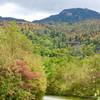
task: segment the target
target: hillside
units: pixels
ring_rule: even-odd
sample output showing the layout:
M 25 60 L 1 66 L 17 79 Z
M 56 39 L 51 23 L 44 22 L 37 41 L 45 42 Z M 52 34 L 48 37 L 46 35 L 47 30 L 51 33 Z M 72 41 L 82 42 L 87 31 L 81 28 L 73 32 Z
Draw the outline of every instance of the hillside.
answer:
M 32 42 L 36 44 L 39 43 L 41 44 L 43 42 L 46 43 L 45 38 L 47 41 L 49 37 L 50 40 L 48 41 L 51 42 L 57 46 L 58 47 L 62 48 L 63 47 L 67 47 L 65 46 L 72 45 L 70 46 L 74 45 L 74 46 L 86 44 L 88 43 L 89 44 L 93 44 L 98 48 L 100 48 L 100 43 L 99 39 L 100 35 L 100 21 L 98 20 L 85 20 L 87 21 L 83 21 L 78 23 L 69 24 L 64 22 L 60 23 L 47 24 L 43 24 L 27 22 L 17 22 L 18 26 L 23 34 L 25 34 L 31 41 L 32 39 Z M 6 28 L 4 27 L 9 26 L 9 21 L 0 21 L 0 27 Z M 33 40 L 35 39 L 36 41 Z M 42 41 L 41 40 L 42 38 Z
M 60 22 L 73 23 L 78 22 L 86 20 L 89 20 L 98 19 L 96 20 L 100 19 L 100 13 L 89 9 L 84 8 L 86 9 L 80 8 L 72 8 L 70 9 L 65 9 L 58 14 L 54 15 L 51 15 L 50 17 L 42 19 L 43 20 L 37 20 L 32 22 L 35 23 L 43 23 L 41 24 L 47 23 L 51 23 L 49 24 L 54 23 L 60 23 L 58 22 L 62 23 Z M 19 19 L 11 17 L 4 17 L 0 16 L 0 21 L 13 21 L 22 22 L 20 23 L 25 22 L 30 22 L 23 19 Z
M 27 22 L 27 21 L 23 19 L 19 19 L 11 17 L 1 17 L 0 15 L 0 21 L 12 21 L 23 22 Z
M 59 22 L 64 22 L 73 23 L 86 20 L 95 19 L 100 19 L 100 13 L 97 12 L 89 9 L 75 8 L 71 8 L 73 9 L 65 9 L 61 12 L 59 14 L 50 16 L 50 17 L 40 20 L 34 21 L 32 22 L 45 23 L 51 23 L 54 22 L 52 23 Z
M 74 23 L 61 22 L 49 23 L 44 24 L 38 23 L 27 22 L 11 20 L 6 20 L 0 21 L 0 69 L 1 71 L 0 76 L 1 74 L 0 83 L 0 100 L 6 99 L 7 100 L 42 100 L 42 99 L 45 94 L 48 95 L 70 96 L 83 97 L 87 97 L 92 100 L 92 97 L 97 98 L 100 94 L 100 20 L 96 19 L 92 20 L 84 20 L 80 22 Z

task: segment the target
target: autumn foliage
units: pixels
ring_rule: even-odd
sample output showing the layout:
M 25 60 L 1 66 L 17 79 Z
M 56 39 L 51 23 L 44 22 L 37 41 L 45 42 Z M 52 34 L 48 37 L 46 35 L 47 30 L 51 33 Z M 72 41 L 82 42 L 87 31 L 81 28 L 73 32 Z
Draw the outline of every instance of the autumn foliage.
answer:
M 16 68 L 17 72 L 21 74 L 21 76 L 22 76 L 28 80 L 30 80 L 40 78 L 40 73 L 36 72 L 32 72 L 27 65 L 27 63 L 26 62 L 21 60 L 18 60 L 16 61 L 17 69 Z
M 41 100 L 45 92 L 46 86 L 46 81 L 44 72 L 42 63 L 41 62 L 41 58 L 33 55 L 33 47 L 31 41 L 30 41 L 22 34 L 20 32 L 17 25 L 14 23 L 10 23 L 9 26 L 8 26 L 4 28 L 0 28 L 0 36 L 2 36 L 2 38 L 0 38 L 0 100 Z M 40 59 L 38 63 L 36 64 L 40 66 L 35 66 L 34 63 L 35 63 L 37 58 Z

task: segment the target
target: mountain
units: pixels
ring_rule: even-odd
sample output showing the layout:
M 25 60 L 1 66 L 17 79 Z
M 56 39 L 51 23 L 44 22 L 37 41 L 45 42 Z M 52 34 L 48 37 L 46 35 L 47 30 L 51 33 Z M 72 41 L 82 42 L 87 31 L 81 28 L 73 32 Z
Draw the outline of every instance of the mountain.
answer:
M 28 22 L 26 20 L 22 19 L 18 19 L 10 17 L 1 17 L 0 15 L 0 21 L 11 21 L 24 22 Z
M 100 19 L 100 13 L 97 12 L 86 8 L 85 9 L 81 8 L 74 8 L 70 9 L 66 9 L 59 13 L 60 14 L 50 16 L 50 17 L 40 20 L 33 21 L 33 22 L 42 23 L 48 23 L 55 22 L 53 23 L 58 22 L 64 22 L 73 23 L 86 20 L 95 19 Z

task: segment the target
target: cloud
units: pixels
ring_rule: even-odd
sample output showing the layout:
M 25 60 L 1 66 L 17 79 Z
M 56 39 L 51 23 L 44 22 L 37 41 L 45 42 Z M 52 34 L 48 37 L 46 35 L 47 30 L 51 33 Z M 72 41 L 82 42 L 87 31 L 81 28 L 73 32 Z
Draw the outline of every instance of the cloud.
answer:
M 0 8 L 0 13 L 2 17 L 13 17 L 21 19 L 25 19 L 26 20 L 31 21 L 44 18 L 49 16 L 52 14 L 48 12 L 38 11 L 31 11 L 24 7 L 19 6 L 18 4 L 12 3 L 5 3 L 1 5 Z
M 43 11 L 48 12 L 46 11 L 53 12 L 58 11 L 65 8 L 69 8 L 80 7 L 89 8 L 98 9 L 99 8 L 100 10 L 100 0 L 91 0 L 93 1 L 89 0 L 0 0 L 0 4 L 9 3 L 14 3 L 22 7 L 26 8 L 30 10 L 36 11 L 40 10 L 38 11 Z
M 16 5 L 12 3 L 7 3 L 5 4 L 0 6 L 0 14 L 2 14 L 2 16 L 6 16 L 5 17 L 10 15 L 10 14 L 14 15 L 15 12 L 19 11 L 19 7 Z
M 92 9 L 98 11 L 100 11 L 100 0 L 0 0 L 0 14 L 6 16 L 11 16 L 23 18 L 28 20 L 32 20 L 33 17 L 33 20 L 39 19 L 49 16 L 49 15 L 58 13 L 64 9 L 71 8 L 87 8 Z

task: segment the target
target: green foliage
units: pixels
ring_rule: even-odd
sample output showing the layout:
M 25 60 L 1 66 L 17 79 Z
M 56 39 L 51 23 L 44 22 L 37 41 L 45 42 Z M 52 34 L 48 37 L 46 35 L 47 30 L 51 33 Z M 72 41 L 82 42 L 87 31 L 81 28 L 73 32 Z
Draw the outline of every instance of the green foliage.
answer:
M 68 95 L 87 96 L 93 96 L 100 95 L 100 79 L 99 81 L 100 76 L 99 75 L 100 69 L 97 69 L 100 67 L 99 62 L 100 62 L 99 59 L 100 55 L 98 54 L 100 45 L 99 40 L 99 31 L 100 23 L 94 20 L 92 21 L 88 21 L 74 24 L 60 23 L 56 23 L 48 24 L 48 28 L 46 28 L 40 31 L 41 30 L 32 30 L 37 33 L 33 34 L 30 32 L 31 38 L 32 36 L 31 40 L 34 46 L 34 53 L 38 54 L 42 56 L 44 65 L 45 67 L 47 78 L 47 92 L 46 92 L 49 96 L 50 94 L 55 95 Z
M 74 24 L 58 23 L 56 23 L 52 24 L 44 27 L 44 26 L 34 26 L 23 25 L 24 28 L 19 27 L 14 24 L 16 23 L 9 24 L 3 29 L 2 27 L 0 30 L 0 71 L 1 69 L 0 76 L 0 88 L 1 92 L 0 93 L 1 97 L 0 99 L 5 98 L 9 100 L 15 99 L 16 100 L 31 100 L 32 98 L 36 100 L 41 100 L 45 92 L 46 87 L 47 85 L 47 89 L 46 94 L 51 95 L 49 94 L 56 95 L 64 95 L 91 96 L 100 96 L 100 53 L 100 41 L 99 37 L 100 37 L 99 33 L 100 22 L 98 23 L 95 21 L 88 21 L 84 22 Z M 20 68 L 18 67 L 23 67 L 24 71 L 23 69 L 19 74 Z M 20 63 L 18 66 L 16 63 L 18 59 Z M 31 80 L 27 80 L 32 78 L 32 74 L 35 77 Z M 17 29 L 21 29 L 22 34 L 21 32 Z M 10 96 L 8 96 L 10 91 Z M 46 81 L 46 77 L 47 79 L 47 84 Z M 94 26 L 95 28 L 92 27 Z
M 45 92 L 46 86 L 46 81 L 44 73 L 44 70 L 41 62 L 41 58 L 39 56 L 33 55 L 33 46 L 31 41 L 27 39 L 28 38 L 19 32 L 17 25 L 13 22 L 8 25 L 10 26 L 4 27 L 6 28 L 0 30 L 0 66 L 0 99 L 3 100 L 37 100 L 41 100 Z M 27 77 L 32 77 L 31 75 L 33 75 L 33 77 L 32 79 L 28 79 Z M 18 63 L 20 63 L 18 66 L 17 61 L 17 60 L 21 61 Z M 25 76 L 28 72 L 30 76 Z
M 99 62 L 100 58 L 100 56 L 98 55 L 93 55 L 95 56 L 86 57 L 83 59 L 78 58 L 74 57 L 68 58 L 69 57 L 63 58 L 59 57 L 53 58 L 51 58 L 47 60 L 47 57 L 46 60 L 45 65 L 47 70 L 46 72 L 48 76 L 48 83 L 47 94 L 56 95 L 69 95 L 86 96 L 94 96 L 97 90 L 100 89 L 100 79 L 99 81 L 100 76 L 99 75 L 100 69 L 98 69 L 100 66 Z M 99 93 L 98 95 L 100 95 Z

